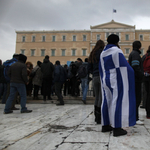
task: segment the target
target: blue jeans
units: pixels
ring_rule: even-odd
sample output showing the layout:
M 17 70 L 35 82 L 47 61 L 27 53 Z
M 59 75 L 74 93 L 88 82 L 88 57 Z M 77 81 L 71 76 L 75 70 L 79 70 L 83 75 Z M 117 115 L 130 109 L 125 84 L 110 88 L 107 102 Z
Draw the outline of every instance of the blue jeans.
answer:
M 8 98 L 6 102 L 5 109 L 4 111 L 7 112 L 9 112 L 12 106 L 12 103 L 15 97 L 17 90 L 19 94 L 21 99 L 21 111 L 27 110 L 26 105 L 26 88 L 25 84 L 19 83 L 10 83 L 10 93 Z
M 89 85 L 88 80 L 87 78 L 83 78 L 81 79 L 82 83 L 81 81 L 82 91 L 83 95 L 82 100 L 85 100 L 86 102 L 86 98 Z
M 2 100 L 2 104 L 5 104 L 6 103 L 6 99 L 7 87 L 7 83 L 0 83 L 0 99 L 3 94 Z

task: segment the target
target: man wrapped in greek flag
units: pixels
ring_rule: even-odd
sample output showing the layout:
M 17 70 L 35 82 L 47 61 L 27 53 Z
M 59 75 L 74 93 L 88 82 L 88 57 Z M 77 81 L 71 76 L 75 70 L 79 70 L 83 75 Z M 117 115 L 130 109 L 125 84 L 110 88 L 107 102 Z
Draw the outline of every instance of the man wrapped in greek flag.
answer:
M 136 123 L 136 108 L 135 89 L 134 72 L 133 70 L 128 63 L 123 54 L 121 49 L 120 49 L 118 45 L 119 39 L 118 35 L 112 34 L 108 37 L 107 42 L 108 42 L 107 46 L 104 49 L 100 56 L 100 61 L 99 68 L 101 80 L 102 88 L 102 104 L 101 108 L 102 120 L 101 118 L 102 126 L 102 132 L 107 132 L 113 130 L 113 135 L 115 136 L 119 136 L 127 134 L 127 133 L 128 132 L 121 128 L 125 127 L 134 126 Z

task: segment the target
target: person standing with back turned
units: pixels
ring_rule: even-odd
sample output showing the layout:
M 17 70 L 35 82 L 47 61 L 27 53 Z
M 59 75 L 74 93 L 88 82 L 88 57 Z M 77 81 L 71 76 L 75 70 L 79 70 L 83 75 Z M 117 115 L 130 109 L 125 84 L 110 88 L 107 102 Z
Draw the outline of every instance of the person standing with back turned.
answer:
M 27 98 L 26 97 L 26 88 L 25 84 L 29 83 L 28 82 L 27 75 L 27 71 L 26 71 L 27 69 L 25 63 L 27 59 L 27 57 L 25 55 L 21 54 L 19 54 L 19 57 L 18 62 L 15 63 L 11 65 L 8 71 L 8 74 L 10 78 L 10 93 L 8 99 L 7 99 L 4 111 L 4 114 L 14 113 L 13 112 L 11 109 L 12 103 L 16 94 L 17 90 L 19 94 L 21 99 L 21 113 L 30 113 L 33 111 L 31 110 L 27 110 L 26 103 Z
M 142 93 L 141 89 L 143 77 L 144 76 L 143 71 L 142 59 L 140 55 L 141 53 L 140 48 L 141 50 L 141 46 L 142 46 L 140 41 L 134 41 L 132 45 L 133 49 L 129 56 L 129 63 L 132 68 L 133 68 L 135 75 L 135 86 L 136 102 L 136 124 L 140 125 L 144 124 L 143 122 L 139 120 L 139 107 L 141 103 L 141 93 Z
M 94 113 L 95 117 L 95 122 L 98 124 L 102 123 L 101 122 L 101 105 L 102 101 L 101 84 L 99 70 L 99 65 L 100 55 L 103 50 L 103 49 L 105 45 L 103 41 L 102 40 L 98 40 L 95 46 L 90 54 L 89 58 L 88 71 L 92 74 L 93 78 L 93 88 L 95 95 Z
M 124 56 L 122 51 L 119 47 L 118 44 L 119 40 L 119 36 L 115 35 L 116 34 L 112 34 L 108 36 L 107 41 L 108 43 L 104 49 L 100 56 L 100 62 L 99 66 L 101 79 L 102 87 L 102 104 L 101 108 L 102 118 L 102 132 L 108 132 L 113 130 L 113 136 L 120 136 L 125 135 L 128 133 L 122 128 L 125 127 L 134 126 L 136 123 L 136 106 L 135 93 L 135 89 L 134 72 L 132 68 L 128 63 Z
M 46 101 L 46 96 L 48 96 L 48 99 L 51 100 L 52 100 L 51 95 L 52 78 L 52 76 L 54 69 L 54 65 L 49 61 L 49 57 L 50 56 L 46 55 L 44 60 L 43 61 L 42 65 L 41 66 L 41 71 L 43 74 L 43 100 Z

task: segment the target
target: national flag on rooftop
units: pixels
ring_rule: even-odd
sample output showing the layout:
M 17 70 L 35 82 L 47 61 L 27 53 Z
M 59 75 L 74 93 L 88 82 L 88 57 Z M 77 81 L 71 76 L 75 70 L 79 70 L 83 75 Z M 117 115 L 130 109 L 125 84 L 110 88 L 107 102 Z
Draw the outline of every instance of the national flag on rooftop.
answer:
M 118 11 L 115 9 L 113 9 L 113 13 L 116 13 Z

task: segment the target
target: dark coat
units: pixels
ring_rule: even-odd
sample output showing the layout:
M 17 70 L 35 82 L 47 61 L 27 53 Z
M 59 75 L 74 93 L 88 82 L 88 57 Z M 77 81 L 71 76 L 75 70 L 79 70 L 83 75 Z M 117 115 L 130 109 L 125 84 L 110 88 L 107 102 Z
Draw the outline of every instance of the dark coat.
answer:
M 66 81 L 67 77 L 67 73 L 65 69 L 60 65 L 56 65 L 58 66 L 55 66 L 54 73 L 54 83 L 57 82 L 65 83 L 64 82 Z
M 0 83 L 7 83 L 5 78 L 4 75 L 4 66 L 2 65 L 0 65 Z
M 96 59 L 97 61 L 92 62 L 94 63 L 89 63 L 88 65 L 88 69 L 89 71 L 93 76 L 94 77 L 101 75 L 99 73 L 99 65 L 100 55 L 102 51 L 102 49 L 100 49 L 95 53 Z
M 150 81 L 150 76 L 144 76 L 143 79 L 143 81 Z M 146 57 L 146 54 L 142 57 L 142 63 L 143 63 Z M 146 53 L 148 54 L 148 56 L 150 56 L 150 52 Z
M 144 75 L 143 68 L 142 59 L 140 55 L 141 54 L 140 50 L 136 49 L 135 49 L 130 53 L 129 58 L 129 62 L 130 66 L 134 69 L 135 77 L 135 82 L 142 82 L 143 77 Z
M 44 59 L 44 60 L 41 66 L 41 71 L 43 74 L 43 78 L 52 78 L 52 75 L 54 70 L 54 66 L 48 59 Z
M 26 84 L 28 82 L 27 75 L 27 68 L 24 62 L 20 60 L 19 61 L 11 65 L 8 71 L 8 74 L 10 78 L 10 82 L 13 83 L 21 83 Z

